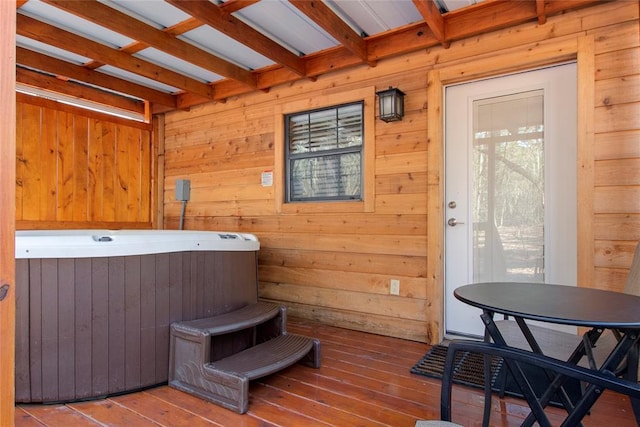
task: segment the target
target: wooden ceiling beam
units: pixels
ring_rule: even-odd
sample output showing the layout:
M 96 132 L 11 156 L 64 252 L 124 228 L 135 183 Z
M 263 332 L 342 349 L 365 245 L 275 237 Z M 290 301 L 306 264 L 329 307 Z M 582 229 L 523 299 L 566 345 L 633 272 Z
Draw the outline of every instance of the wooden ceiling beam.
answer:
M 305 76 L 305 60 L 301 57 L 297 56 L 285 48 L 230 14 L 222 11 L 219 7 L 207 0 L 165 0 L 169 3 L 175 6 L 204 23 L 234 39 L 240 43 L 251 48 L 262 55 L 290 69 L 300 76 Z
M 574 10 L 600 3 L 599 0 L 547 0 L 543 2 L 544 11 L 539 12 L 539 2 L 535 0 L 512 1 L 508 0 L 487 0 L 477 4 L 450 12 L 443 16 L 445 23 L 445 32 L 449 40 L 457 40 L 510 27 L 537 19 L 542 14 L 546 17 L 570 10 Z
M 431 48 L 440 44 L 428 25 L 424 22 L 418 22 L 381 34 L 370 37 L 367 39 L 369 55 L 379 60 L 388 57 L 411 52 L 422 49 Z
M 107 28 L 188 62 L 220 75 L 242 82 L 252 88 L 256 88 L 256 79 L 254 74 L 247 70 L 204 51 L 191 44 L 187 43 L 115 9 L 96 1 L 45 0 L 45 2 L 96 24 Z
M 85 82 L 89 84 L 110 89 L 117 92 L 130 95 L 153 103 L 175 108 L 177 105 L 175 96 L 115 77 L 98 72 L 55 58 L 20 47 L 16 47 L 16 60 L 17 64 L 80 82 Z
M 205 98 L 213 99 L 213 87 L 175 72 L 158 66 L 120 51 L 42 22 L 22 14 L 17 13 L 17 33 L 21 35 L 74 53 L 131 72 L 198 95 Z
M 535 1 L 530 0 L 522 1 L 492 0 L 488 0 L 468 7 L 450 12 L 443 16 L 444 20 L 445 32 L 449 40 L 456 40 L 480 34 L 505 28 L 532 20 L 537 18 Z
M 450 46 L 450 42 L 446 37 L 444 20 L 434 1 L 430 0 L 413 0 L 414 4 L 420 13 L 422 17 L 436 38 L 444 48 L 448 48 Z
M 520 24 L 538 19 L 534 0 L 522 1 L 487 0 L 488 5 L 481 3 L 468 7 L 473 10 L 468 14 L 460 12 L 451 12 L 443 15 L 445 30 L 448 40 L 461 39 L 492 30 Z M 420 22 L 366 38 L 368 54 L 371 58 L 378 60 L 405 53 L 436 47 L 441 43 L 426 22 Z M 333 49 L 329 49 L 319 54 L 306 57 L 307 76 L 319 76 L 339 69 L 343 69 L 361 64 L 354 55 L 345 48 L 341 46 Z M 273 66 L 257 70 L 258 88 L 265 88 L 292 82 L 300 77 L 283 67 Z M 546 3 L 546 16 L 592 5 L 599 0 L 561 0 Z M 215 84 L 216 95 L 226 98 L 247 93 L 239 87 L 226 80 Z M 183 109 L 195 104 L 193 97 L 186 94 L 178 96 L 178 103 Z M 452 30 L 447 29 L 458 25 L 463 28 Z
M 598 4 L 602 3 L 602 0 L 548 0 L 544 2 L 544 13 L 549 16 L 564 12 L 568 10 L 573 10 Z
M 547 18 L 545 10 L 545 1 L 547 0 L 536 0 L 536 9 L 538 18 L 538 22 L 541 26 L 542 25 L 546 23 Z
M 163 31 L 174 37 L 185 33 L 203 25 L 202 23 L 194 18 L 189 18 L 173 26 L 165 28 Z M 135 42 L 130 45 L 120 49 L 122 51 L 133 54 L 147 47 L 149 47 L 143 43 Z M 98 68 L 106 64 L 104 64 L 97 61 L 93 61 L 84 65 L 85 68 L 94 69 Z
M 374 61 L 389 57 L 422 49 L 429 49 L 443 43 L 443 39 L 448 42 L 539 19 L 541 15 L 548 16 L 597 4 L 601 0 L 548 0 L 544 2 L 544 9 L 541 13 L 539 0 L 508 1 L 502 0 L 487 0 L 475 5 L 442 15 L 442 30 L 439 23 L 420 22 L 373 36 L 365 38 L 367 57 Z M 219 6 L 207 1 L 192 1 L 168 0 L 171 4 L 183 4 L 182 10 L 193 7 L 196 15 L 163 31 L 174 36 L 206 24 L 205 20 L 224 21 L 221 25 L 223 32 L 226 25 L 232 28 L 230 35 L 243 42 L 256 32 L 249 27 L 250 34 L 238 34 L 245 26 L 237 24 L 236 20 L 230 13 L 252 4 L 258 0 L 230 0 Z M 363 60 L 343 45 L 301 58 L 293 55 L 297 63 L 303 64 L 305 77 L 314 77 L 340 69 L 361 65 Z M 25 29 L 25 19 L 18 14 L 18 33 L 67 50 L 79 44 L 84 47 L 78 49 L 75 53 L 104 62 L 105 56 L 93 52 L 84 45 L 85 39 L 72 37 L 64 31 L 41 23 Z M 188 91 L 174 96 L 177 108 L 186 108 L 212 100 L 221 101 L 229 97 L 245 94 L 253 89 L 233 79 L 225 79 L 207 87 L 206 96 L 200 91 Z M 287 84 L 300 79 L 301 75 L 289 66 L 279 63 L 255 71 L 257 88 L 263 91 L 280 84 Z M 153 70 L 159 73 L 154 79 L 176 87 L 183 87 L 178 84 L 159 79 L 166 70 L 157 67 L 153 69 L 143 62 L 130 59 L 132 67 L 140 66 L 146 69 L 146 74 Z M 120 62 L 118 55 L 113 66 L 126 69 Z M 123 49 L 128 52 L 139 48 L 134 44 Z M 213 9 L 213 18 L 202 17 Z M 256 44 L 247 41 L 248 46 L 256 50 Z M 256 42 L 264 50 L 269 46 Z M 43 30 L 46 36 L 38 36 Z M 437 32 L 443 33 L 438 39 Z M 266 55 L 273 59 L 276 55 Z M 160 107 L 158 111 L 167 111 Z
M 230 14 L 259 2 L 261 0 L 228 0 L 223 3 L 219 4 L 220 9 L 226 13 Z
M 163 31 L 175 37 L 182 34 L 200 27 L 204 25 L 202 22 L 192 17 L 178 23 L 172 26 L 165 28 Z
M 106 106 L 110 106 L 144 115 L 145 107 L 145 102 L 139 101 L 87 86 L 64 80 L 31 70 L 18 67 L 16 70 L 16 81 L 25 85 L 30 86 L 49 91 L 101 104 Z
M 341 43 L 345 48 L 351 52 L 362 61 L 374 67 L 377 62 L 369 59 L 365 40 L 358 34 L 343 20 L 334 13 L 326 4 L 319 0 L 289 0 L 289 2 Z

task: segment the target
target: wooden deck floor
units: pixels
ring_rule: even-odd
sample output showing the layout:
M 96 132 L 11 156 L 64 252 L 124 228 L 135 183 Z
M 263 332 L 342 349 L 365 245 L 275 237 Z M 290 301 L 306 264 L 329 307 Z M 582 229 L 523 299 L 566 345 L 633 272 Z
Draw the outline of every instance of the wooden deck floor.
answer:
M 298 321 L 289 320 L 289 331 L 319 338 L 322 343 L 322 367 L 318 370 L 297 365 L 251 384 L 248 414 L 240 415 L 179 391 L 163 386 L 140 392 L 99 400 L 63 405 L 17 405 L 15 423 L 16 427 L 37 426 L 190 426 L 320 426 L 324 425 L 347 426 L 413 426 L 418 419 L 439 419 L 440 381 L 409 373 L 411 366 L 422 357 L 429 347 L 424 344 Z M 607 391 L 600 399 L 584 422 L 584 426 L 636 426 L 628 399 Z M 454 420 L 466 426 L 480 425 L 483 398 L 482 391 L 455 385 L 453 395 Z M 492 424 L 498 426 L 518 426 L 528 411 L 518 399 L 493 397 Z M 561 415 L 561 410 L 553 408 L 548 411 L 552 415 Z M 554 425 L 559 424 L 560 416 L 552 418 Z

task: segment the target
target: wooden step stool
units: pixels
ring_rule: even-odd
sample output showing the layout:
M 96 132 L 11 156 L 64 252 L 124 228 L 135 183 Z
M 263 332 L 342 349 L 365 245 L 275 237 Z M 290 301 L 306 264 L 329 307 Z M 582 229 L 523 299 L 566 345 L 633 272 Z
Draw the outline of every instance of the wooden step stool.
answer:
M 286 307 L 268 303 L 259 302 L 228 313 L 208 318 L 173 323 L 171 327 L 169 373 L 169 385 L 240 413 L 245 413 L 248 408 L 248 395 L 249 381 L 271 374 L 300 361 L 314 368 L 320 368 L 320 340 L 286 333 Z

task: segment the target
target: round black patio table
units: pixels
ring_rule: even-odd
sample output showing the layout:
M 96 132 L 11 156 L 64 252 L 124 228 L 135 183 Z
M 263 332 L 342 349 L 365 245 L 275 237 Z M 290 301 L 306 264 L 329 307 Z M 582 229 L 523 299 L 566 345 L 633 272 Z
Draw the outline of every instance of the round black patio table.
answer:
M 513 282 L 489 282 L 466 285 L 458 288 L 454 291 L 454 296 L 461 301 L 483 310 L 482 318 L 488 335 L 498 344 L 507 345 L 493 320 L 494 314 L 498 313 L 514 317 L 533 348 L 539 352 L 539 347 L 523 319 L 590 328 L 586 335 L 595 337 L 594 342 L 599 337 L 602 329 L 612 329 L 621 332 L 622 338 L 605 363 L 599 368 L 601 372 L 614 370 L 625 357 L 629 357 L 626 379 L 637 382 L 640 324 L 640 296 L 605 290 L 552 284 Z M 600 395 L 590 386 L 572 412 L 568 409 L 569 415 L 565 421 L 569 425 L 575 425 L 582 419 Z M 579 347 L 569 361 L 575 364 L 585 353 L 585 346 Z M 640 426 L 640 402 L 636 399 L 630 399 Z M 539 401 L 544 407 L 548 402 L 548 397 L 553 393 L 551 387 Z M 533 418 L 531 413 L 524 425 L 531 425 Z M 490 388 L 485 391 L 490 394 Z
M 512 282 L 490 282 L 465 285 L 453 291 L 456 298 L 468 304 L 484 310 L 544 322 L 589 327 L 597 327 L 611 329 L 640 329 L 640 296 L 605 290 L 553 284 Z

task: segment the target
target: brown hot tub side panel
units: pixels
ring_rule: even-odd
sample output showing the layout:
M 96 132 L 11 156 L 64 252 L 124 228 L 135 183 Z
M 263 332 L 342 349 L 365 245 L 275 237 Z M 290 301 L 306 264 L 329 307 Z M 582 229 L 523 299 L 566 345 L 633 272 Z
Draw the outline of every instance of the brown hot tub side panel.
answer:
M 169 328 L 172 322 L 208 317 L 228 312 L 257 301 L 257 269 L 256 252 L 228 251 L 201 251 L 115 257 L 39 259 L 16 259 L 17 300 L 16 305 L 16 402 L 51 402 L 79 400 L 133 390 L 168 382 Z

